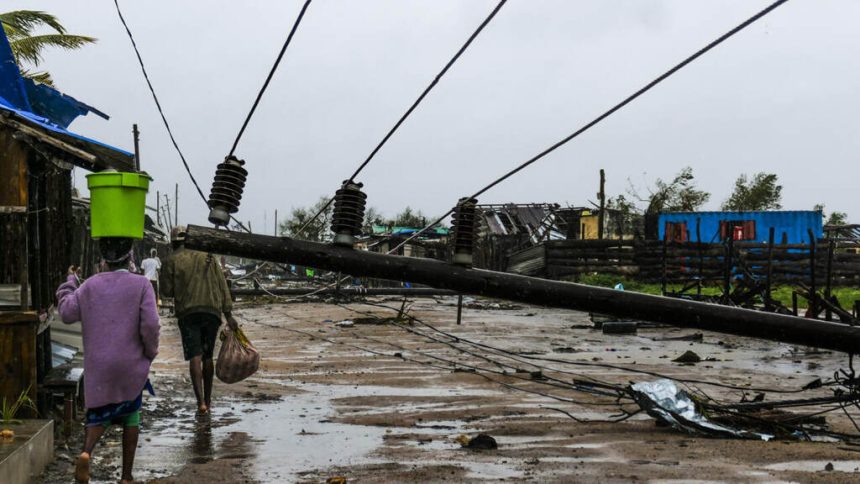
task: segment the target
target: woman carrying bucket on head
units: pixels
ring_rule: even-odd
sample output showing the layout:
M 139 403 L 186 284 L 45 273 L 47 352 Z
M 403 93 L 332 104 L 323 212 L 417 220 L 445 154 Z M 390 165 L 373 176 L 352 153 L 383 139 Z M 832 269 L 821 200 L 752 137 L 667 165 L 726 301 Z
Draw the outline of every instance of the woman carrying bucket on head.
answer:
M 75 267 L 71 266 L 66 282 L 59 287 L 57 293 L 59 315 L 65 323 L 81 322 L 84 350 L 84 395 L 87 408 L 85 442 L 75 468 L 75 481 L 88 483 L 90 476 L 90 463 L 93 450 L 108 426 L 115 424 L 123 426 L 122 483 L 133 483 L 132 470 L 138 440 L 142 393 L 146 389 L 153 393 L 148 377 L 151 364 L 157 354 L 160 326 L 153 287 L 146 277 L 128 271 L 134 240 L 142 238 L 143 203 L 149 178 L 138 174 L 110 173 L 105 175 L 114 175 L 115 188 L 143 192 L 132 201 L 115 197 L 110 211 L 99 209 L 103 206 L 98 189 L 93 190 L 93 180 L 89 179 L 92 197 L 91 214 L 92 235 L 99 238 L 98 247 L 108 270 L 79 283 Z M 108 220 L 122 215 L 124 220 Z

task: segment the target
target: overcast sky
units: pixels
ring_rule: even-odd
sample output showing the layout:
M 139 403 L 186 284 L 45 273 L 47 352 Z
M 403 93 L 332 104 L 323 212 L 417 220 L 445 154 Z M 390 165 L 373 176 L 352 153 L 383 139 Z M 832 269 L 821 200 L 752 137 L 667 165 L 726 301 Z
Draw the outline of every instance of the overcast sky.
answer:
M 740 173 L 775 172 L 784 186 L 784 209 L 811 209 L 816 202 L 860 218 L 857 187 L 860 182 L 860 51 L 860 2 L 852 0 L 792 0 L 574 141 L 482 196 L 481 203 L 542 202 L 582 205 L 595 198 L 600 167 L 606 169 L 608 195 L 626 192 L 629 180 L 642 189 L 691 165 L 700 187 L 714 194 L 706 208 L 718 209 Z M 408 204 L 430 215 L 443 213 L 458 200 L 565 136 L 770 2 L 755 0 L 511 0 L 361 175 L 371 204 L 390 216 Z M 496 0 L 314 0 L 237 151 L 250 173 L 238 218 L 252 221 L 255 232 L 273 232 L 273 212 L 313 203 L 320 195 L 333 194 L 495 5 Z M 297 13 L 302 1 L 120 0 L 179 143 L 207 196 L 216 164 L 224 158 Z M 56 14 L 71 32 L 96 36 L 99 43 L 76 52 L 51 51 L 44 62 L 61 90 L 112 115 L 109 122 L 92 115 L 75 121 L 72 130 L 131 151 L 131 124 L 140 124 L 143 168 L 156 178 L 149 200 L 179 184 L 181 223 L 204 223 L 207 209 L 193 189 L 167 137 L 111 0 L 45 1 L 4 0 L 4 9 L 40 9 Z M 84 186 L 83 174 L 77 169 L 76 182 Z

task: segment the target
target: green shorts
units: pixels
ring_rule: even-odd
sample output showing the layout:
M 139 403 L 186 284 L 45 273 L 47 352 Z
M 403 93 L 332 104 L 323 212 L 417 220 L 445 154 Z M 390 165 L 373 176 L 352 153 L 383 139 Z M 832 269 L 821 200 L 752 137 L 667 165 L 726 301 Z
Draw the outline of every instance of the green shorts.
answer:
M 220 317 L 207 313 L 193 313 L 182 318 L 178 321 L 182 341 L 184 357 L 186 361 L 190 360 L 197 356 L 201 356 L 205 359 L 212 359 L 214 354 L 214 347 L 218 331 L 221 325 L 221 321 Z
M 101 421 L 100 425 L 106 428 L 112 425 L 119 425 L 123 427 L 140 427 L 141 412 L 139 410 L 130 414 L 110 420 Z

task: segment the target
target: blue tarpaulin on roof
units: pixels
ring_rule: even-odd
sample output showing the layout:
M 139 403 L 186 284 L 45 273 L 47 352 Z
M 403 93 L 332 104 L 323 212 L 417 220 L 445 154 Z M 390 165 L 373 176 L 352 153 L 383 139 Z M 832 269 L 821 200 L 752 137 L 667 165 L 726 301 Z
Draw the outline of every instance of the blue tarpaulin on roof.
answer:
M 131 153 L 82 136 L 71 132 L 66 129 L 72 121 L 78 117 L 92 112 L 106 119 L 107 115 L 53 88 L 22 77 L 4 31 L 0 27 L 0 109 L 14 113 L 30 123 L 54 132 L 62 134 L 115 151 L 127 156 L 132 156 Z

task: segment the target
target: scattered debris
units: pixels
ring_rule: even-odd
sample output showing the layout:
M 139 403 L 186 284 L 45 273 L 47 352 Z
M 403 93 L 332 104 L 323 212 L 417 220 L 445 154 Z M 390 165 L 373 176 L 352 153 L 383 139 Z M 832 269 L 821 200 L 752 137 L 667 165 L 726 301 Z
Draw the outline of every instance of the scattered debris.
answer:
M 703 341 L 703 333 L 694 333 L 692 334 L 675 337 L 651 338 L 655 341 L 688 341 L 699 342 Z M 720 341 L 719 344 L 723 344 Z
M 326 484 L 347 484 L 347 478 L 342 476 L 332 476 L 334 477 L 330 477 L 326 480 Z
M 679 390 L 673 381 L 665 379 L 649 382 L 634 383 L 630 388 L 637 403 L 644 411 L 660 422 L 667 424 L 674 428 L 693 434 L 751 439 L 771 440 L 773 435 L 734 428 L 713 422 L 703 415 L 692 398 L 684 390 Z
M 689 350 L 680 356 L 671 361 L 678 363 L 691 364 L 698 363 L 702 361 L 701 357 L 693 351 Z
M 605 334 L 637 334 L 637 323 L 632 321 L 613 321 L 611 322 L 607 321 L 602 324 L 602 332 Z
M 458 436 L 455 440 L 463 447 L 473 450 L 494 450 L 498 448 L 498 444 L 494 438 L 486 434 L 481 433 L 473 438 L 463 435 Z
M 352 320 L 343 320 L 336 323 L 335 322 L 335 326 L 340 327 L 353 327 L 356 323 Z
M 547 379 L 543 374 L 541 370 L 536 370 L 538 371 L 534 371 L 530 372 L 530 375 L 533 380 L 536 380 L 543 381 Z
M 557 347 L 552 349 L 553 352 L 558 353 L 574 353 L 578 351 L 574 348 L 570 347 Z
M 831 463 L 827 463 L 825 466 L 824 470 L 828 472 L 832 472 L 834 469 L 834 465 Z

